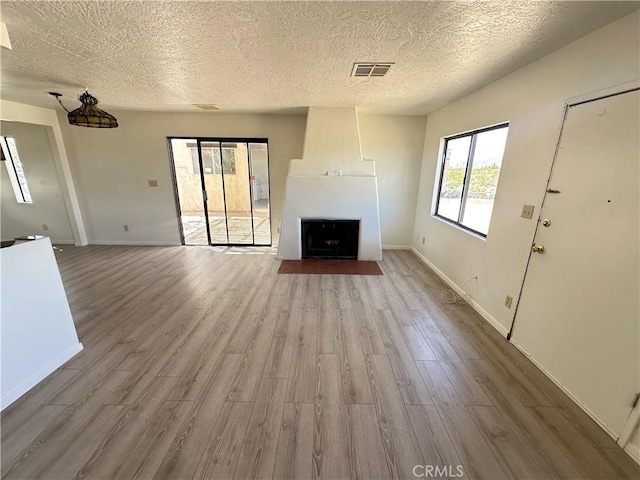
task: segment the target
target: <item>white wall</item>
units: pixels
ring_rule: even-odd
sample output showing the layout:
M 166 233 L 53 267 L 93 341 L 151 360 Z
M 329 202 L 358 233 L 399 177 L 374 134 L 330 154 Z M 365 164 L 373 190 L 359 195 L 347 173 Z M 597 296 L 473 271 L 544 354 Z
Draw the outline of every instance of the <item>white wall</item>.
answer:
M 383 246 L 410 246 L 412 242 L 422 156 L 427 118 L 418 116 L 389 116 L 358 113 L 361 141 L 364 158 L 375 160 L 375 165 L 378 182 L 381 233 Z
M 535 227 L 535 221 L 519 218 L 523 203 L 536 205 L 535 220 L 542 200 L 560 127 L 564 101 L 568 98 L 639 79 L 640 69 L 639 15 L 636 11 L 446 107 L 428 117 L 415 222 L 414 248 L 457 286 L 477 274 L 478 278 L 464 287 L 484 313 L 502 333 L 508 331 L 514 313 L 503 305 L 505 295 L 518 296 Z M 485 242 L 431 216 L 435 177 L 441 140 L 445 136 L 506 121 L 511 123 L 489 232 Z
M 1 226 L 0 231 L 3 239 L 11 239 L 18 236 L 38 234 L 49 236 L 54 243 L 74 243 L 74 238 L 61 190 L 51 148 L 49 142 L 50 134 L 46 131 L 52 127 L 15 122 L 1 122 L 2 135 L 14 137 L 33 203 L 18 203 L 15 196 L 5 164 L 0 167 L 1 187 L 0 194 L 1 214 L 0 212 Z M 48 231 L 43 230 L 43 224 L 48 225 Z
M 171 244 L 180 243 L 175 202 L 166 140 L 168 136 L 252 137 L 269 139 L 273 238 L 276 244 L 282 206 L 282 199 L 289 160 L 301 157 L 305 122 L 304 115 L 263 115 L 207 113 L 171 113 L 114 111 L 120 126 L 115 129 L 94 129 L 69 126 L 64 117 L 60 115 L 64 135 L 83 213 L 90 243 L 118 243 Z M 148 180 L 158 180 L 158 187 L 148 187 Z M 129 225 L 129 232 L 124 232 L 123 225 Z
M 17 244 L 0 250 L 1 282 L 1 401 L 0 410 L 9 405 L 84 348 L 78 338 L 50 240 L 46 237 L 39 240 Z

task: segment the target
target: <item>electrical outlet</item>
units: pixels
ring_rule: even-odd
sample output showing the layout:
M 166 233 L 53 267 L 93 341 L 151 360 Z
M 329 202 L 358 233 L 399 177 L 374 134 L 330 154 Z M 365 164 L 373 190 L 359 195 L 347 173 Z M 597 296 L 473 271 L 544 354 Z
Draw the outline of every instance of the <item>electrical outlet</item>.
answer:
M 42 227 L 44 231 L 48 231 L 48 229 L 49 229 L 47 224 L 43 224 Z
M 158 181 L 156 180 L 148 180 L 148 186 L 151 187 L 158 187 Z
M 425 244 L 425 237 L 422 237 L 422 244 Z
M 129 229 L 128 225 L 123 225 L 123 228 L 126 233 L 127 231 L 128 233 Z
M 528 219 L 532 219 L 533 217 L 534 212 L 535 208 L 533 205 L 530 205 L 524 204 L 522 208 L 521 215 L 522 218 Z
M 510 309 L 512 305 L 513 297 L 506 295 L 504 303 L 505 306 Z

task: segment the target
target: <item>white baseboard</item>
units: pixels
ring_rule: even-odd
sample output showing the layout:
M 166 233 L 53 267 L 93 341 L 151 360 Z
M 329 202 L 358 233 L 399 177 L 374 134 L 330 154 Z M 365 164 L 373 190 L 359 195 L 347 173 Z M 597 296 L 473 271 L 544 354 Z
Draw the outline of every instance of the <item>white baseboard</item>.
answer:
M 382 249 L 385 250 L 411 250 L 413 247 L 409 245 L 382 245 Z
M 25 380 L 11 391 L 3 395 L 0 401 L 0 410 L 3 410 L 14 402 L 65 363 L 72 358 L 83 349 L 82 343 L 78 342 L 48 363 L 35 373 Z
M 640 447 L 630 443 L 629 443 L 625 446 L 624 450 L 636 463 L 640 464 Z
M 110 245 L 133 246 L 181 246 L 182 244 L 178 242 L 147 241 L 127 241 L 115 240 L 111 241 L 107 240 L 96 240 L 88 242 L 91 245 Z
M 508 334 L 508 329 L 502 325 L 493 317 L 480 305 L 457 285 L 445 274 L 423 255 L 414 247 L 411 247 L 412 252 L 424 263 L 431 269 L 448 285 L 461 296 L 465 297 L 465 301 L 504 337 Z

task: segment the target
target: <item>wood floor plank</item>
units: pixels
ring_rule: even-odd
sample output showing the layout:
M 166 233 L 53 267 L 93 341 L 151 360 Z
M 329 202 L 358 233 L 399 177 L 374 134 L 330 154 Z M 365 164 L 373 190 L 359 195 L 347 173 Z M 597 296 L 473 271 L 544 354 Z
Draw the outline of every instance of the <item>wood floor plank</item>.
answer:
M 195 351 L 185 359 L 185 364 L 179 375 L 179 379 L 173 391 L 168 399 L 180 401 L 187 400 L 196 400 L 207 388 L 207 381 L 211 378 L 211 374 L 217 366 L 218 366 L 227 342 L 233 330 L 229 317 L 223 317 L 216 322 L 215 327 L 203 343 L 201 347 Z M 166 368 L 162 368 L 159 373 L 163 373 Z M 223 315 L 224 311 L 220 311 L 218 315 Z M 172 364 L 168 361 L 167 366 Z
M 302 309 L 299 316 L 292 359 L 290 367 L 288 387 L 286 401 L 290 403 L 300 403 L 298 402 L 310 403 L 314 402 L 316 379 L 316 366 L 318 311 L 317 309 Z
M 340 311 L 340 318 L 337 327 L 339 339 L 339 349 L 342 369 L 341 374 L 345 402 L 362 404 L 365 403 L 373 403 L 370 386 L 367 377 L 367 371 L 365 357 L 360 341 L 361 340 L 354 311 L 351 309 Z
M 291 360 L 296 342 L 296 336 L 299 318 L 303 313 L 298 309 L 280 311 L 267 358 L 263 374 L 263 378 L 288 378 L 291 364 Z
M 276 275 L 272 289 L 267 300 L 266 308 L 274 308 L 283 309 L 286 301 L 290 282 L 293 276 L 289 275 Z
M 433 360 L 437 360 L 437 357 L 419 330 L 412 325 L 401 325 L 400 329 L 402 333 L 411 354 L 414 360 L 424 360 L 428 361 Z
M 83 393 L 72 406 L 67 407 L 63 413 L 55 418 L 29 446 L 16 456 L 16 461 L 2 474 L 2 478 L 19 478 L 24 479 L 41 477 L 47 471 L 50 465 L 56 461 L 75 439 L 101 412 L 100 408 L 104 402 L 111 394 L 128 376 L 130 372 L 118 371 L 110 371 L 102 380 Z
M 354 283 L 354 278 L 359 278 L 362 276 L 354 275 L 331 275 L 333 287 L 333 295 L 337 302 L 337 307 L 340 309 L 350 309 L 354 307 L 351 302 L 350 289 L 355 288 Z
M 268 299 L 268 291 L 265 287 L 256 291 L 246 294 L 247 298 L 246 306 L 242 309 L 238 311 L 232 323 L 235 327 L 235 329 L 227 344 L 225 353 L 246 353 L 249 346 L 257 334 L 263 322 L 266 311 L 265 307 Z
M 79 372 L 75 370 L 60 369 L 50 375 L 14 403 L 3 410 L 1 414 L 1 436 L 3 444 L 6 439 L 20 428 L 42 408 L 46 401 L 58 392 L 74 378 Z
M 176 379 L 172 377 L 155 377 L 149 387 L 142 395 L 138 403 L 132 406 L 119 410 L 122 414 L 105 432 L 98 448 L 91 452 L 78 471 L 79 476 L 97 478 L 114 478 L 120 467 L 122 459 L 127 457 L 130 451 L 137 443 L 149 424 L 163 407 L 166 397 L 172 389 Z
M 320 309 L 320 275 L 303 275 L 304 279 L 301 308 L 306 309 Z
M 466 405 L 494 405 L 491 401 L 480 385 L 470 373 L 464 363 L 460 360 L 446 362 L 444 361 L 440 363 L 446 374 L 456 390 L 462 401 Z
M 462 406 L 464 404 L 457 391 L 446 374 L 439 362 L 435 361 L 417 361 L 416 365 L 427 387 L 433 394 L 434 403 L 437 405 L 449 405 Z
M 392 271 L 385 276 L 384 285 L 388 287 L 386 291 L 389 297 L 392 293 L 392 289 L 399 298 L 398 306 L 400 306 L 405 310 L 421 310 L 423 306 L 410 288 L 405 276 L 398 272 Z
M 373 276 L 365 276 L 363 280 L 365 287 L 365 292 L 370 304 L 373 309 L 388 309 L 389 305 L 384 294 L 381 284 L 379 279 Z
M 387 310 L 377 310 L 374 312 L 379 330 L 384 341 L 388 357 L 393 369 L 394 374 L 405 404 L 434 404 L 431 396 L 423 380 L 418 371 L 415 363 L 406 345 L 403 337 L 393 315 Z
M 192 410 L 176 435 L 154 476 L 164 478 L 190 478 L 194 475 L 210 436 L 212 427 L 217 421 L 242 359 L 242 354 L 225 354 L 215 371 L 211 372 L 211 377 L 206 390 L 194 404 Z
M 204 312 L 200 325 L 193 329 L 192 333 L 186 337 L 180 349 L 176 351 L 164 365 L 158 373 L 162 376 L 182 376 L 189 368 L 193 361 L 193 357 L 189 352 L 195 352 L 206 351 L 211 339 L 216 336 L 224 329 L 225 323 L 224 311 L 225 312 L 229 302 L 222 300 L 217 302 L 209 308 L 199 308 L 195 311 Z
M 537 469 L 535 462 L 530 458 L 526 450 L 520 443 L 500 414 L 498 408 L 489 406 L 474 406 L 467 409 L 473 419 L 491 448 L 495 456 L 505 472 L 511 472 L 515 478 L 536 480 L 546 473 Z
M 608 462 L 603 461 L 600 451 L 583 438 L 555 407 L 528 407 L 538 421 L 547 431 L 557 434 L 558 443 L 563 450 L 578 467 L 585 478 L 594 479 L 613 478 L 618 475 L 615 470 L 609 466 Z
M 3 439 L 1 460 L 2 464 L 1 471 L 6 471 L 15 462 L 17 455 L 34 442 L 34 441 L 50 423 L 62 413 L 66 407 L 61 405 L 45 405 L 35 411 L 33 415 L 23 421 L 19 427 L 14 430 L 11 434 L 7 434 L 5 439 Z
M 555 405 L 571 424 L 582 433 L 594 446 L 602 448 L 618 448 L 614 440 L 592 419 L 581 409 L 576 409 L 573 401 L 561 390 L 519 350 L 512 344 L 508 342 L 494 329 L 489 325 L 485 324 L 478 327 L 484 332 L 489 342 L 497 349 L 504 354 L 504 357 L 526 375 L 527 381 L 533 383 L 540 393 L 544 392 L 544 400 L 539 400 L 540 405 Z M 548 399 L 549 403 L 544 402 Z
M 314 404 L 308 403 L 285 403 L 283 413 L 273 474 L 273 479 L 291 480 L 312 478 L 313 464 L 314 416 Z
M 383 443 L 385 458 L 391 478 L 397 479 L 412 478 L 414 465 L 423 465 L 423 459 L 406 409 L 403 403 L 401 394 L 395 383 L 395 379 L 391 366 L 387 357 L 383 355 L 367 355 L 368 375 L 373 395 L 378 427 Z
M 380 432 L 377 426 L 378 422 L 374 405 L 352 404 L 348 407 L 350 433 L 353 443 L 353 453 L 352 462 L 353 474 L 351 478 L 364 480 L 369 479 L 374 480 L 391 478 L 389 467 L 385 459 L 385 453 Z
M 481 479 L 505 479 L 510 477 L 501 466 L 484 438 L 464 406 L 442 405 L 436 405 L 437 409 L 460 457 L 465 467 L 465 470 L 469 470 L 472 476 Z
M 267 357 L 273 338 L 273 336 L 280 310 L 271 308 L 265 311 L 260 319 L 259 324 L 253 337 L 248 345 L 241 364 L 227 398 L 228 401 L 254 401 L 256 396 L 265 365 L 265 358 Z
M 358 324 L 360 333 L 360 343 L 364 354 L 386 354 L 384 343 L 378 331 L 372 307 L 364 289 L 353 289 L 349 291 L 354 314 Z
M 201 309 L 189 309 L 184 312 L 180 309 L 173 312 L 166 320 L 166 324 L 170 325 L 169 329 L 160 328 L 164 335 L 154 343 L 154 348 L 142 357 L 130 376 L 113 394 L 106 403 L 113 404 L 132 404 L 136 402 L 149 385 L 155 375 L 159 375 L 165 365 L 171 362 L 173 357 L 184 352 L 184 340 L 196 330 L 203 321 L 206 312 Z
M 318 329 L 318 353 L 338 353 L 338 323 L 339 313 L 338 300 L 333 289 L 321 289 L 320 292 L 320 311 Z
M 457 360 L 461 358 L 439 329 L 428 312 L 423 310 L 411 312 L 414 327 L 422 334 L 438 360 Z
M 113 478 L 121 479 L 142 479 L 152 478 L 160 466 L 166 453 L 169 449 L 178 430 L 193 407 L 193 401 L 168 401 L 164 402 L 161 408 L 149 423 L 148 427 L 134 447 L 130 448 L 127 457 L 120 460 L 120 467 Z
M 619 448 L 601 448 L 600 451 L 601 455 L 607 459 L 609 464 L 616 472 L 616 476 L 614 477 L 616 480 L 623 479 L 635 479 L 640 478 L 640 464 L 633 462 L 629 462 L 629 456 L 625 451 Z
M 499 406 L 502 416 L 534 461 L 538 470 L 542 472 L 541 478 L 557 478 L 570 479 L 581 478 L 582 476 L 577 468 L 558 445 L 554 436 L 545 431 L 528 409 L 519 402 L 515 393 L 514 386 L 507 382 L 485 360 L 465 360 L 466 365 L 477 380 L 481 383 L 495 405 Z
M 286 391 L 287 379 L 262 379 L 256 400 L 253 406 L 253 410 L 239 456 L 233 478 L 242 480 L 271 478 L 273 473 L 281 422 Z
M 227 402 L 223 407 L 212 433 L 209 442 L 196 471 L 194 477 L 200 479 L 231 478 L 235 469 L 253 408 L 253 402 Z
M 39 473 L 37 478 L 47 479 L 72 478 L 77 474 L 81 478 L 85 477 L 82 472 L 84 459 L 92 457 L 95 451 L 101 449 L 103 441 L 103 435 L 107 437 L 123 414 L 127 407 L 116 405 L 101 405 L 84 429 L 78 432 L 68 445 L 66 449 L 61 451 L 59 456 L 46 465 Z
M 423 456 L 425 469 L 424 473 L 426 474 L 426 466 L 434 466 L 432 476 L 474 478 L 470 471 L 465 471 L 464 466 L 453 443 L 435 406 L 408 405 L 407 408 L 418 443 Z M 439 472 L 446 472 L 445 474 L 437 475 L 436 466 Z M 417 473 L 423 473 L 419 469 Z
M 510 377 L 513 384 L 518 386 L 518 395 L 523 405 L 532 406 L 551 406 L 552 404 L 548 394 L 543 391 L 535 380 L 531 378 L 527 371 L 512 361 L 506 353 L 508 342 L 504 339 L 500 339 L 501 346 L 497 346 L 489 337 L 484 330 L 475 325 L 470 327 L 466 325 L 462 325 L 461 330 L 468 338 L 473 337 L 482 350 L 486 352 L 483 358 L 488 361 L 496 368 L 504 372 L 505 375 Z M 468 356 L 464 358 L 476 358 Z
M 340 358 L 335 354 L 319 354 L 316 378 L 315 409 L 313 435 L 313 463 L 312 478 L 349 478 L 351 474 L 351 466 L 352 458 L 350 434 L 348 426 L 348 411 L 342 390 Z

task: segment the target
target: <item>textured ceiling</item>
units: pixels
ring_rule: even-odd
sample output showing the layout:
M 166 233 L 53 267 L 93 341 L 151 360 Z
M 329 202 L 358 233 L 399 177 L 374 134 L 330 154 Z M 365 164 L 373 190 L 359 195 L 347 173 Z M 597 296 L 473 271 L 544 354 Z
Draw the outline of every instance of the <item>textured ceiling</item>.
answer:
M 2 98 L 40 106 L 55 107 L 55 100 L 44 92 L 54 90 L 63 93 L 68 107 L 77 107 L 76 97 L 86 85 L 105 108 L 172 111 L 176 110 L 199 111 L 190 104 L 215 103 L 232 112 L 301 112 L 308 106 L 356 106 L 366 111 L 403 114 L 426 114 L 638 8 L 638 2 L 521 1 L 423 2 L 301 2 L 51 1 L 1 1 L 2 22 L 6 22 L 14 49 L 1 51 Z M 354 78 L 349 75 L 355 61 L 396 62 L 385 78 Z

